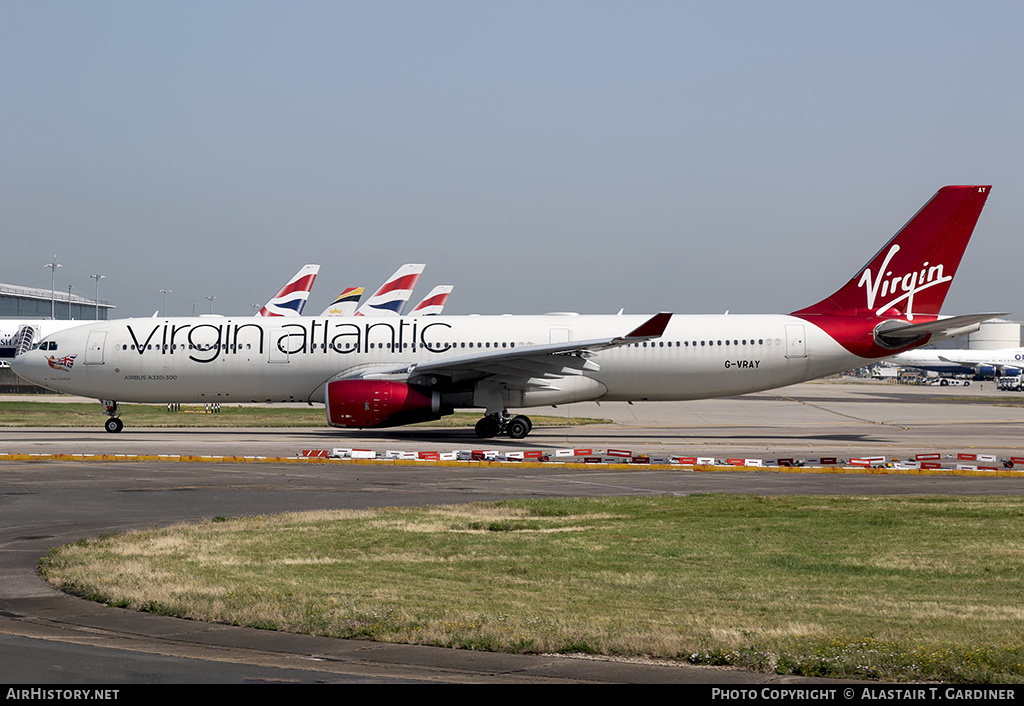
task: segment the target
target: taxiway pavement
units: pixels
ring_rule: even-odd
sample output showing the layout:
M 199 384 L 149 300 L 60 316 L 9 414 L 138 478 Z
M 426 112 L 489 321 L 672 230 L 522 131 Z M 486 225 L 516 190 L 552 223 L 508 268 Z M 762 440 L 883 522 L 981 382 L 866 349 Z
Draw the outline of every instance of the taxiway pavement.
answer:
M 740 671 L 537 656 L 503 655 L 289 635 L 152 616 L 97 605 L 54 591 L 35 574 L 36 563 L 51 547 L 107 532 L 226 516 L 316 509 L 461 502 L 512 497 L 733 492 L 768 494 L 830 493 L 1021 494 L 1024 478 L 747 472 L 697 473 L 674 467 L 629 469 L 436 467 L 432 466 L 146 462 L 3 461 L 0 470 L 0 684 L 321 682 L 680 683 L 763 683 L 792 680 Z M 620 447 L 654 455 L 686 451 L 700 455 L 801 456 L 910 455 L 928 450 L 1024 455 L 1024 408 L 973 400 L 980 394 L 1014 396 L 978 388 L 906 388 L 884 385 L 806 384 L 771 393 L 689 403 L 574 405 L 553 412 L 615 419 L 615 425 L 537 429 L 524 441 L 489 440 L 485 447 Z M 4 429 L 0 434 L 0 452 L 245 455 L 294 456 L 300 449 L 358 445 L 371 448 L 422 449 L 481 448 L 471 432 L 423 429 L 363 433 L 325 429 L 195 430 L 127 429 L 117 436 L 102 431 L 100 409 L 95 429 Z

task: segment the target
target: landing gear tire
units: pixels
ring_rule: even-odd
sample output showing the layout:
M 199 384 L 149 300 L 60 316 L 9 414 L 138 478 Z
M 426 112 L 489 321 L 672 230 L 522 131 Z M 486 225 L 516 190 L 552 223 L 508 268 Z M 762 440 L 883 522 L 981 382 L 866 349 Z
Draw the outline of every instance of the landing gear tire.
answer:
M 479 420 L 474 428 L 478 438 L 492 438 L 499 435 L 506 435 L 513 439 L 521 439 L 528 435 L 532 429 L 532 422 L 529 417 L 522 414 L 510 419 L 506 412 L 487 415 Z
M 487 416 L 480 419 L 475 426 L 475 433 L 478 438 L 493 438 L 500 432 L 500 426 L 498 420 L 492 416 Z
M 123 423 L 121 419 L 116 417 L 112 417 L 105 421 L 104 426 L 107 432 L 112 433 L 116 433 L 120 432 L 123 428 Z
M 532 429 L 532 422 L 528 417 L 521 415 L 512 419 L 507 426 L 507 433 L 510 438 L 515 439 L 520 439 L 526 437 Z

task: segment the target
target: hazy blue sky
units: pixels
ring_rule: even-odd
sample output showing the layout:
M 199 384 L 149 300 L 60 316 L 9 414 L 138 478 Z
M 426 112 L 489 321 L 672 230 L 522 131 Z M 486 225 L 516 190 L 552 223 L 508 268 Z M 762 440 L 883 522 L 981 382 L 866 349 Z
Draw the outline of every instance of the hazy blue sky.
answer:
M 1023 317 L 1024 129 L 1024 4 L 1015 2 L 504 2 L 126 2 L 0 2 L 0 176 L 1 282 L 50 288 L 49 260 L 57 254 L 57 288 L 93 296 L 92 272 L 106 274 L 99 293 L 123 316 L 153 314 L 167 289 L 169 314 L 186 315 L 213 294 L 216 313 L 249 314 L 307 261 L 323 265 L 306 313 L 319 313 L 345 285 L 375 287 L 403 261 L 428 264 L 417 295 L 435 284 L 455 284 L 449 313 L 629 312 L 732 313 L 788 312 L 817 301 L 851 276 L 942 184 L 963 183 L 995 185 L 944 309 L 948 314 L 1006 310 Z

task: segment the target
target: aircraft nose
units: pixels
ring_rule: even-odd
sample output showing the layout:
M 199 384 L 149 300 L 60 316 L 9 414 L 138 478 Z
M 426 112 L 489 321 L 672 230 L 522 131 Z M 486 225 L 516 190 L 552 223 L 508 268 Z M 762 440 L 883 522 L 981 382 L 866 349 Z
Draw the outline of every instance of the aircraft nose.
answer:
M 33 360 L 37 357 L 36 351 L 30 351 L 15 357 L 11 362 L 11 368 L 14 373 L 21 377 L 36 383 L 32 371 L 37 369 L 37 361 Z

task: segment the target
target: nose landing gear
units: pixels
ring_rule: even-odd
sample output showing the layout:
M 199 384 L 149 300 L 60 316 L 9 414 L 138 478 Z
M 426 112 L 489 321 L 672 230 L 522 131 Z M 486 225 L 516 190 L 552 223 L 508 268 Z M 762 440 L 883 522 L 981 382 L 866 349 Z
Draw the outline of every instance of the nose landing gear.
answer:
M 499 413 L 491 414 L 484 417 L 476 424 L 475 431 L 478 438 L 492 438 L 496 436 L 506 434 L 513 439 L 520 439 L 526 437 L 532 429 L 532 423 L 529 417 L 522 415 L 512 417 L 504 411 Z
M 100 400 L 104 406 L 108 418 L 104 424 L 105 430 L 110 433 L 118 433 L 123 429 L 124 423 L 119 417 L 119 411 L 117 402 L 112 400 Z

